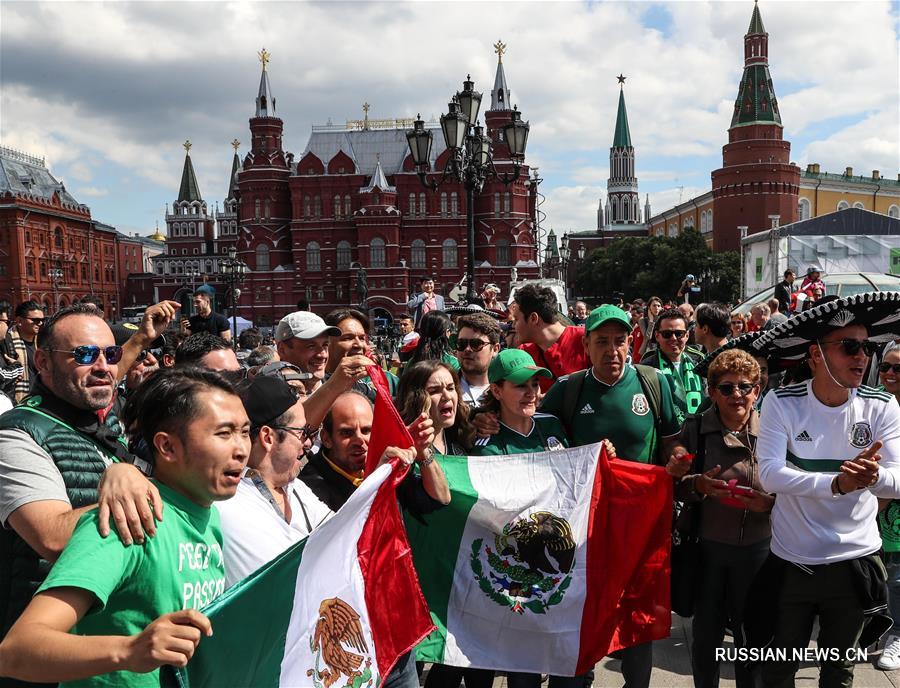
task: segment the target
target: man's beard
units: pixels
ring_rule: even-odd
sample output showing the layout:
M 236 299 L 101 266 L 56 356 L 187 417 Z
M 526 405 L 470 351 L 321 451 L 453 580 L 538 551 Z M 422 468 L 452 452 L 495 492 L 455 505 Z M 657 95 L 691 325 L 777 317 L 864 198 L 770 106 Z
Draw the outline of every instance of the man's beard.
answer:
M 467 362 L 464 360 L 460 360 L 460 366 L 464 374 L 468 376 L 477 376 L 484 375 L 487 371 L 487 366 L 483 366 L 478 363 L 473 361 Z
M 61 371 L 54 369 L 51 374 L 54 391 L 59 397 L 73 406 L 86 410 L 95 411 L 105 408 L 111 403 L 113 395 L 113 387 L 111 383 L 104 387 L 94 387 L 80 386 L 68 375 Z M 84 381 L 103 379 L 96 376 L 90 376 Z M 110 381 L 110 377 L 108 373 L 105 380 Z

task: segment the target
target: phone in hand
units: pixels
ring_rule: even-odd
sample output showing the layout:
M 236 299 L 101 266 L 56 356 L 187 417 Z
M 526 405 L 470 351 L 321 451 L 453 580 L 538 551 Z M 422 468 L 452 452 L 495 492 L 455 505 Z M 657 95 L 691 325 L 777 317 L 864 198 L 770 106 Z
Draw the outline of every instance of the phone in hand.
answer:
M 735 485 L 731 487 L 731 492 L 733 496 L 754 497 L 755 492 L 752 488 L 744 486 L 739 485 Z

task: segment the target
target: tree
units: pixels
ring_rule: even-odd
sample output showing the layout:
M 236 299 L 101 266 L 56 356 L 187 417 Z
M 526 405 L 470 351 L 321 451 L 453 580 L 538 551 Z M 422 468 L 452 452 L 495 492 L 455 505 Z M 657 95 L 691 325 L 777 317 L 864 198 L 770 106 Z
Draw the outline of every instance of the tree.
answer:
M 608 247 L 593 251 L 581 265 L 576 276 L 576 289 L 579 294 L 602 301 L 611 302 L 619 298 L 628 301 L 638 298 L 646 300 L 651 296 L 660 296 L 663 300 L 674 299 L 681 284 L 687 274 L 693 274 L 701 288 L 702 301 L 720 301 L 731 304 L 738 298 L 740 261 L 739 253 L 734 251 L 715 253 L 710 250 L 702 236 L 692 227 L 676 237 L 659 237 L 625 238 L 614 241 Z

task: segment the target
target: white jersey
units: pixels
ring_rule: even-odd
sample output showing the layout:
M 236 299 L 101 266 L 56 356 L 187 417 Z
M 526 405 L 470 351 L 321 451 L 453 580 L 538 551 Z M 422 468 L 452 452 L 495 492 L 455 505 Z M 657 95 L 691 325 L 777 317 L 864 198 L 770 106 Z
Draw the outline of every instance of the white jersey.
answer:
M 900 498 L 900 408 L 891 394 L 865 386 L 851 390 L 848 401 L 837 407 L 825 406 L 814 396 L 810 381 L 774 390 L 767 395 L 763 404 L 757 450 L 761 483 L 765 490 L 776 495 L 772 516 L 772 534 L 771 551 L 780 558 L 800 564 L 821 564 L 853 559 L 878 551 L 882 545 L 876 518 L 878 507 L 877 498 Z M 832 495 L 831 484 L 843 461 L 849 460 L 876 441 L 883 442 L 878 480 L 872 487 L 836 497 Z
M 244 476 L 239 484 L 235 496 L 227 500 L 214 503 L 220 515 L 225 563 L 226 587 L 230 587 L 276 557 L 292 545 L 307 536 L 334 513 L 303 483 L 296 479 L 288 486 L 287 493 L 291 505 L 292 519 L 289 525 L 249 477 Z

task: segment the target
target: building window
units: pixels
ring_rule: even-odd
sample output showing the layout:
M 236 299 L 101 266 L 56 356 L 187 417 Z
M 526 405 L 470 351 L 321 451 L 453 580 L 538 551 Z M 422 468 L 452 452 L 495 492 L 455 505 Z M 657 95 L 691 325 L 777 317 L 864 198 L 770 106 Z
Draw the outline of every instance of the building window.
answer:
M 57 248 L 63 248 L 63 238 L 62 231 L 60 227 L 56 227 L 54 231 L 54 246 Z
M 444 268 L 456 268 L 458 265 L 458 261 L 457 242 L 451 238 L 447 238 L 442 243 L 442 263 Z
M 29 260 L 26 265 L 26 271 L 27 277 L 32 278 L 34 277 L 34 272 L 33 263 Z
M 259 244 L 256 248 L 256 269 L 259 271 L 266 271 L 270 270 L 270 253 L 268 245 L 264 244 Z
M 255 212 L 255 219 L 258 221 L 260 218 L 261 204 L 260 199 L 256 199 L 255 202 L 254 206 Z
M 511 192 L 504 192 L 504 216 L 509 216 L 511 212 Z
M 891 205 L 888 210 L 888 216 L 894 218 L 900 218 L 900 208 L 896 205 Z
M 498 191 L 494 193 L 493 205 L 494 215 L 499 217 L 501 212 L 500 203 L 500 195 Z
M 309 242 L 306 246 L 306 269 L 310 272 L 317 272 L 321 271 L 321 260 L 320 247 L 317 242 Z
M 157 264 L 157 274 L 162 275 L 163 273 L 163 266 L 160 262 L 160 264 Z
M 320 301 L 324 301 L 325 299 L 325 295 L 323 287 L 319 286 L 317 290 L 317 300 Z
M 425 242 L 421 239 L 416 239 L 411 242 L 411 268 L 416 269 L 424 269 L 426 266 L 426 247 Z
M 333 213 L 335 218 L 341 218 L 341 208 L 342 210 L 341 198 L 338 194 L 333 197 Z
M 840 201 L 837 206 L 837 210 L 840 211 L 844 210 L 849 209 L 850 205 L 847 201 Z
M 427 214 L 426 194 L 423 192 L 419 194 L 419 216 L 426 216 Z
M 336 299 L 341 302 L 344 298 L 344 285 L 340 283 L 336 285 Z
M 311 217 L 311 202 L 309 196 L 304 196 L 303 205 L 303 213 L 304 217 Z
M 47 276 L 47 270 L 46 263 L 42 262 L 40 264 L 40 277 L 42 278 L 46 278 Z
M 320 196 L 316 195 L 314 198 L 314 216 L 317 218 L 321 217 L 321 201 Z
M 385 245 L 385 241 L 377 236 L 370 241 L 370 267 L 375 268 L 383 268 L 386 266 Z
M 798 203 L 798 220 L 805 220 L 810 218 L 810 204 L 809 200 L 805 198 L 801 198 Z
M 351 198 L 349 194 L 344 196 L 344 216 L 348 218 L 352 215 L 352 211 Z
M 442 217 L 446 217 L 448 213 L 448 196 L 446 192 L 442 192 L 440 196 L 440 213 Z
M 853 208 L 860 209 L 864 209 L 864 204 L 858 201 L 853 203 Z
M 411 216 L 415 216 L 416 212 L 416 193 L 409 193 L 409 203 L 408 214 Z
M 336 249 L 336 266 L 338 270 L 348 270 L 352 261 L 352 248 L 350 242 L 343 240 L 338 242 Z
M 266 199 L 264 203 L 264 216 L 266 220 L 269 220 L 271 216 L 270 210 L 270 200 Z
M 451 207 L 450 211 L 452 217 L 457 217 L 459 212 L 458 205 L 458 196 L 457 192 L 451 192 Z
M 510 244 L 509 240 L 500 238 L 496 242 L 496 261 L 498 266 L 506 266 L 510 264 Z

